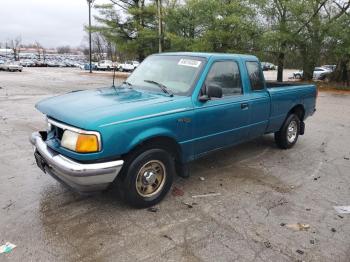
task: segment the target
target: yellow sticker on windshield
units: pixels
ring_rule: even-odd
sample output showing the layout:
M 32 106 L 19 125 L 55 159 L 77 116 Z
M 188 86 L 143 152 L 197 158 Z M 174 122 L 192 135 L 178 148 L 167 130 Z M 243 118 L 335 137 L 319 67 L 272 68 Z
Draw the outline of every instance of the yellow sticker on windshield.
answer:
M 201 62 L 202 61 L 187 59 L 181 59 L 178 63 L 178 65 L 193 67 L 198 68 L 200 66 Z

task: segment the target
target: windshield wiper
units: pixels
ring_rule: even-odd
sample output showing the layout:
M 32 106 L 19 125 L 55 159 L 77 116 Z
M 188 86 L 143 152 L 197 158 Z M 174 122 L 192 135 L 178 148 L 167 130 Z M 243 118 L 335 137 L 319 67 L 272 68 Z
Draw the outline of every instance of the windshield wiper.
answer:
M 162 91 L 172 97 L 173 97 L 173 93 L 164 85 L 158 82 L 151 80 L 144 80 L 144 82 L 145 82 L 157 85 Z

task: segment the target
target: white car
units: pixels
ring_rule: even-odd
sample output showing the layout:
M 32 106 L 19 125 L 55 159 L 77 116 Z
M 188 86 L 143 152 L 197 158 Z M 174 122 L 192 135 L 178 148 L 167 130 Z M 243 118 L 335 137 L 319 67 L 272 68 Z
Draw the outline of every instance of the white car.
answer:
M 313 79 L 318 80 L 324 80 L 328 77 L 327 76 L 331 74 L 333 72 L 330 69 L 322 67 L 316 67 L 314 70 L 313 75 Z
M 138 65 L 137 63 L 137 65 L 133 63 L 135 61 L 126 61 L 126 62 L 119 64 L 118 69 L 119 71 L 126 72 L 124 71 L 130 72 L 134 70 Z
M 332 73 L 332 71 L 327 68 L 321 67 L 315 67 L 313 73 L 313 79 L 316 80 L 324 80 L 326 79 L 328 75 Z M 296 79 L 301 79 L 303 76 L 303 72 L 302 70 L 293 73 L 293 77 Z
M 0 64 L 0 69 L 3 70 L 12 72 L 17 71 L 22 72 L 23 68 L 20 64 L 19 62 L 5 62 L 7 63 Z
M 136 61 L 132 61 L 133 66 L 134 64 L 134 69 L 136 69 L 140 64 L 140 62 Z
M 97 65 L 97 69 L 100 70 L 108 70 L 108 71 L 113 69 L 114 67 L 113 62 L 110 60 L 102 60 L 98 62 Z

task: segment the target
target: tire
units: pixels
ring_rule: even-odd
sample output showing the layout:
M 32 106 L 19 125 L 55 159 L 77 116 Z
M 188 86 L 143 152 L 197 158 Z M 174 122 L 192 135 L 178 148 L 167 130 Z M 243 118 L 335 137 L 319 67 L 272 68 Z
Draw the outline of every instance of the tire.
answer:
M 279 131 L 275 133 L 275 140 L 278 147 L 282 149 L 288 149 L 293 147 L 296 143 L 298 139 L 300 132 L 300 120 L 297 115 L 293 114 L 290 114 L 286 119 L 284 123 Z
M 295 74 L 295 79 L 301 79 L 301 75 L 299 74 Z
M 117 186 L 120 194 L 124 201 L 125 201 L 130 205 L 137 208 L 144 208 L 152 206 L 158 203 L 163 199 L 170 189 L 175 175 L 175 167 L 174 158 L 166 151 L 162 149 L 147 149 L 135 154 L 128 160 L 126 160 L 126 165 L 124 170 L 122 170 L 121 179 L 117 179 Z

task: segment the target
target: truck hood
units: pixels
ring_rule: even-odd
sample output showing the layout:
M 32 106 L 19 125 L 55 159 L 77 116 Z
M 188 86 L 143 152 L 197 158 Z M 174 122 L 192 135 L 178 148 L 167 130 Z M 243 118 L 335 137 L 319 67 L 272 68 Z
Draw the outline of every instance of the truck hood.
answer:
M 164 107 L 169 111 L 177 108 L 175 101 L 184 97 L 171 97 L 161 94 L 126 88 L 101 88 L 103 89 L 90 90 L 73 92 L 43 100 L 36 104 L 36 108 L 41 112 L 49 117 L 70 125 L 80 128 L 90 130 L 96 130 L 101 126 L 107 125 L 113 123 L 143 116 L 155 114 L 164 111 Z

